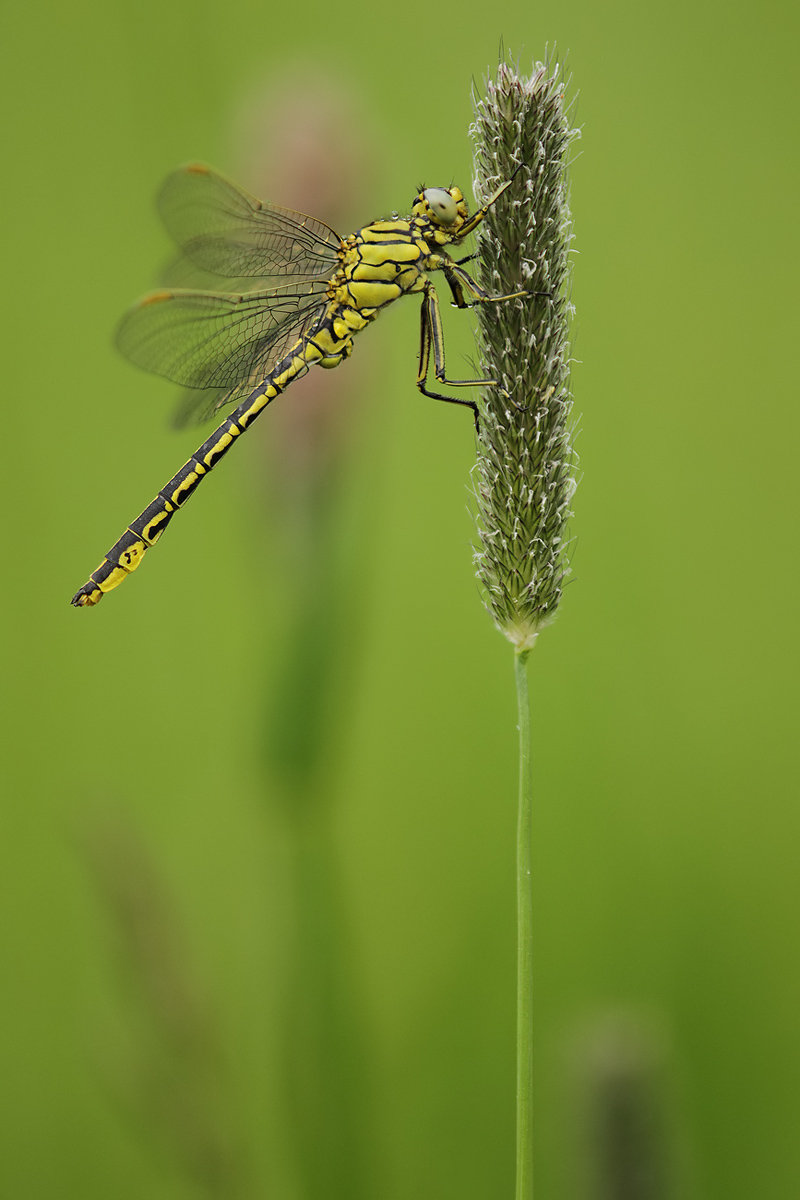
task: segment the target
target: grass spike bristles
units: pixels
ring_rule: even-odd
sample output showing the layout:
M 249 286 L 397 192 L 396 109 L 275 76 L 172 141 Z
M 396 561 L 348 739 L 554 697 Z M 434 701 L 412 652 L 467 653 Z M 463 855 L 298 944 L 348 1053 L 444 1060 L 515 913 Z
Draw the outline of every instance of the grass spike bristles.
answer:
M 522 78 L 512 63 L 501 63 L 495 79 L 487 79 L 484 97 L 476 97 L 472 131 L 475 150 L 475 196 L 482 201 L 513 175 L 513 183 L 490 210 L 478 232 L 478 273 L 481 284 L 495 296 L 522 291 L 541 293 L 501 304 L 478 306 L 481 371 L 500 383 L 482 392 L 476 486 L 479 543 L 474 559 L 489 609 L 497 625 L 520 652 L 531 648 L 540 629 L 554 618 L 569 570 L 566 533 L 576 481 L 576 461 L 569 422 L 571 410 L 569 324 L 573 312 L 569 294 L 572 230 L 567 173 L 568 150 L 578 131 L 571 126 L 564 74 L 558 64 L 537 63 L 530 77 Z

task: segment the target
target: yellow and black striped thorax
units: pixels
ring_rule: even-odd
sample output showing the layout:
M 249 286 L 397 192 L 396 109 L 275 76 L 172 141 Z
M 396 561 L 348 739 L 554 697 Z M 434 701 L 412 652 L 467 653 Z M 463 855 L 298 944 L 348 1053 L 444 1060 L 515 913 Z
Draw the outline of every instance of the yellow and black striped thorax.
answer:
M 365 310 L 376 310 L 407 293 L 421 290 L 424 285 L 423 273 L 432 265 L 430 261 L 446 243 L 458 240 L 460 228 L 468 221 L 467 207 L 459 188 L 422 190 L 417 197 L 410 217 L 379 220 L 360 229 L 342 242 L 341 253 L 342 266 L 331 281 L 331 299 L 345 310 L 352 309 L 365 316 Z M 429 195 L 438 199 L 441 207 L 450 204 L 444 215 L 450 218 L 445 225 L 430 204 Z M 338 325 L 344 335 L 345 323 Z

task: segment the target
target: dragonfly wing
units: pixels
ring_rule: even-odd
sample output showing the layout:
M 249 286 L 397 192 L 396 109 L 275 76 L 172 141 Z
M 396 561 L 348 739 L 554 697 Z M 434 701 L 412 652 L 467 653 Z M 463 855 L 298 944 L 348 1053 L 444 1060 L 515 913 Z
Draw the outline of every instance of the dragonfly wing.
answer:
M 202 424 L 216 417 L 222 409 L 238 404 L 262 381 L 273 365 L 281 360 L 293 343 L 307 331 L 324 311 L 324 306 L 310 308 L 299 324 L 291 324 L 265 347 L 249 376 L 234 387 L 187 388 L 182 392 L 172 418 L 172 426 L 177 429 Z
M 222 288 L 227 292 L 242 293 L 251 290 L 264 290 L 273 280 L 269 277 L 225 277 L 223 281 L 218 273 L 202 268 L 184 254 L 180 253 L 168 262 L 160 272 L 158 278 L 158 286 L 169 290 L 178 289 L 187 290 L 216 291 Z
M 117 346 L 134 364 L 193 389 L 220 388 L 229 391 L 252 382 L 254 387 L 274 362 L 323 313 L 327 298 L 327 285 L 323 280 L 315 284 L 238 295 L 195 291 L 158 291 L 146 297 L 124 316 L 117 333 Z
M 339 263 L 340 237 L 324 223 L 306 215 L 259 201 L 205 165 L 192 163 L 175 171 L 167 179 L 159 196 L 158 207 L 166 228 L 184 254 L 202 270 L 231 278 L 274 277 L 330 278 Z
M 195 389 L 188 388 L 182 391 L 172 417 L 172 428 L 179 429 L 204 423 L 215 417 L 219 410 L 238 397 L 238 389 L 232 394 L 230 389 L 220 388 Z

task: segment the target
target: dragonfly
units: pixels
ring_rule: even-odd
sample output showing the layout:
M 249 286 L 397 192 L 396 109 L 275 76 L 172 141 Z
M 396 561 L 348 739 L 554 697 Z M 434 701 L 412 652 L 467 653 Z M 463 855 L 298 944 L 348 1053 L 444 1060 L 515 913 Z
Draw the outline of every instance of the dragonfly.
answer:
M 200 484 L 267 406 L 313 366 L 335 369 L 351 355 L 355 335 L 372 323 L 384 308 L 404 295 L 421 294 L 420 354 L 416 385 L 426 397 L 471 408 L 478 428 L 476 401 L 447 395 L 428 386 L 431 358 L 436 383 L 452 387 L 488 386 L 498 381 L 447 378 L 440 304 L 430 273 L 442 271 L 456 308 L 514 300 L 530 293 L 491 296 L 463 267 L 475 254 L 454 260 L 445 247 L 458 245 L 477 228 L 512 181 L 513 175 L 471 216 L 460 188 L 420 187 L 409 216 L 376 220 L 343 239 L 319 219 L 260 201 L 204 164 L 189 164 L 171 173 L 159 196 L 159 214 L 180 251 L 171 278 L 194 286 L 165 287 L 146 296 L 124 316 L 117 333 L 117 346 L 135 364 L 184 386 L 181 422 L 208 419 L 226 406 L 236 406 L 124 532 L 70 602 L 76 607 L 93 606 L 131 574 Z

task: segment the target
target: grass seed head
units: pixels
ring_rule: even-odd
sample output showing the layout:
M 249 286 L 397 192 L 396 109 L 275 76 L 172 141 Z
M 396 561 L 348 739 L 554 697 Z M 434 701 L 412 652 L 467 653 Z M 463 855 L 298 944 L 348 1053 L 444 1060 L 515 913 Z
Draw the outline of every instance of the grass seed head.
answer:
M 544 293 L 502 303 L 477 305 L 481 371 L 498 384 L 484 389 L 480 404 L 478 458 L 474 476 L 479 541 L 474 558 L 488 608 L 497 625 L 521 653 L 532 646 L 540 629 L 554 618 L 569 570 L 567 529 L 576 482 L 576 457 L 570 420 L 571 411 L 569 326 L 573 312 L 570 296 L 572 223 L 567 172 L 571 144 L 579 132 L 571 126 L 566 80 L 559 64 L 536 63 L 530 77 L 522 78 L 513 63 L 501 63 L 495 79 L 487 79 L 483 97 L 475 96 L 474 143 L 475 195 L 482 203 L 506 180 L 514 180 L 489 211 L 478 232 L 478 278 L 493 296 L 523 291 Z

